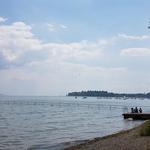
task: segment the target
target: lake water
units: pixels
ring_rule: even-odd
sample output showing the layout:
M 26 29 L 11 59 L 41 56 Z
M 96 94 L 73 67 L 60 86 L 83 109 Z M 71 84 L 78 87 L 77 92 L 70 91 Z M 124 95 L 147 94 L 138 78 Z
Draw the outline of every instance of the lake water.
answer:
M 13 96 L 1 96 L 0 99 L 0 149 L 5 150 L 60 150 L 66 147 L 82 141 L 82 140 L 91 139 L 95 137 L 99 137 L 117 132 L 121 130 L 128 129 L 133 127 L 141 123 L 141 121 L 135 121 L 123 120 L 122 113 L 130 111 L 130 108 L 137 106 L 142 107 L 144 112 L 150 112 L 150 100 L 146 99 L 142 100 L 138 99 L 129 99 L 125 100 L 121 99 L 98 99 L 93 97 L 89 97 L 85 99 L 81 97 L 76 99 L 73 97 L 35 97 Z

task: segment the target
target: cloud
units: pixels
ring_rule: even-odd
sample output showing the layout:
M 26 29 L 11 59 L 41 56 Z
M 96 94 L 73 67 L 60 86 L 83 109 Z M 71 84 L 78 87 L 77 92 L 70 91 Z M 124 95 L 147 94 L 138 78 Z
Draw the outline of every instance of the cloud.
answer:
M 50 61 L 32 62 L 32 63 L 28 68 L 22 67 L 24 68 L 15 68 L 3 70 L 0 70 L 0 76 L 1 74 L 0 82 L 3 86 L 2 90 L 6 93 L 9 91 L 9 94 L 32 95 L 58 95 L 59 93 L 63 95 L 70 91 L 95 89 L 99 90 L 103 89 L 107 89 L 108 82 L 109 80 L 109 88 L 113 89 L 113 85 L 118 86 L 118 83 L 122 77 L 126 74 L 127 71 L 126 68 L 110 68 L 96 67 L 82 64 L 78 64 L 63 62 L 54 62 L 53 64 L 53 60 L 48 60 Z
M 92 66 L 83 64 L 79 64 L 64 62 L 55 62 L 54 64 L 53 60 L 48 60 L 50 61 L 40 62 L 36 62 L 32 63 L 29 67 L 31 67 L 33 72 L 34 68 L 35 70 L 40 72 L 41 77 L 35 77 L 38 78 L 38 82 L 44 83 L 44 85 L 43 89 L 45 89 L 45 86 L 52 90 L 54 90 L 56 86 L 57 87 L 56 91 L 60 90 L 66 92 L 66 91 L 77 90 L 99 89 L 106 89 L 109 80 L 110 88 L 113 86 L 117 86 L 120 81 L 120 78 L 124 77 L 127 73 L 127 69 L 123 67 L 104 67 Z M 53 89 L 48 85 L 54 85 Z
M 68 28 L 67 26 L 63 24 L 51 23 L 47 23 L 46 26 L 47 26 L 49 31 L 51 32 L 55 32 L 56 30 L 56 32 L 62 30 L 64 30 Z
M 121 90 L 122 86 L 125 89 L 131 86 L 126 87 L 126 83 L 130 83 L 135 77 L 138 73 L 133 73 L 133 77 L 129 75 L 130 69 L 130 62 L 122 63 L 122 57 L 118 56 L 119 53 L 122 56 L 150 56 L 150 48 L 140 48 L 136 45 L 134 45 L 137 41 L 131 42 L 136 48 L 131 48 L 123 49 L 128 46 L 128 41 L 124 44 L 124 38 L 132 40 L 133 39 L 143 39 L 143 41 L 139 41 L 144 43 L 144 39 L 148 39 L 148 36 L 133 36 L 121 35 L 120 37 L 116 36 L 108 39 L 101 38 L 93 41 L 86 40 L 82 40 L 77 42 L 45 42 L 34 34 L 32 30 L 32 26 L 29 25 L 24 22 L 18 22 L 20 21 L 9 24 L 0 24 L 0 73 L 1 75 L 0 84 L 5 86 L 6 91 L 8 91 L 24 93 L 24 91 L 28 94 L 33 94 L 33 92 L 41 94 L 49 94 L 53 95 L 55 91 L 55 93 L 64 93 L 71 90 L 106 89 L 112 89 Z M 48 24 L 52 31 L 56 31 L 56 29 L 66 29 L 67 27 L 61 24 L 56 28 L 55 24 Z M 121 49 L 121 53 L 116 49 Z M 19 88 L 24 86 L 24 89 Z
M 46 62 L 50 60 L 50 61 L 54 66 L 54 63 L 59 62 L 65 62 L 79 64 L 87 64 L 97 62 L 105 58 L 106 54 L 111 56 L 111 54 L 112 50 L 108 52 L 108 46 L 112 45 L 113 41 L 113 37 L 110 41 L 110 39 L 105 39 L 101 38 L 94 41 L 83 40 L 78 42 L 71 42 L 67 43 L 63 42 L 62 43 L 50 42 L 44 42 L 33 34 L 32 30 L 32 26 L 29 25 L 24 22 L 13 22 L 13 23 L 5 25 L 6 24 L 0 24 L 0 59 L 1 57 L 0 64 L 0 69 L 15 67 L 18 67 L 30 64 L 35 64 L 31 62 Z M 148 48 L 137 48 L 139 47 L 135 48 L 122 49 L 120 54 L 123 56 L 144 56 L 149 55 L 150 51 Z M 147 36 L 141 36 L 141 38 L 140 37 L 128 36 L 126 34 L 122 34 L 119 38 L 122 36 L 122 37 L 131 39 L 146 39 L 149 37 Z M 55 26 L 54 24 L 48 24 L 51 29 L 51 30 L 55 30 Z M 57 24 L 56 26 L 59 26 L 59 28 L 67 28 L 66 26 L 61 24 Z M 119 44 L 117 40 L 115 40 L 115 44 Z M 113 60 L 115 56 L 114 55 L 113 58 L 109 58 Z
M 9 61 L 9 62 L 13 61 L 18 57 L 17 54 L 14 53 L 10 50 L 3 50 L 2 53 L 5 59 Z
M 8 19 L 0 16 L 0 23 L 3 22 L 4 22 Z
M 32 32 L 32 27 L 23 22 L 13 22 L 15 23 L 4 25 L 0 25 L 0 57 L 3 58 L 0 62 L 1 63 L 0 68 L 4 68 L 21 66 L 32 62 L 39 61 L 45 61 L 50 60 L 61 61 L 68 62 L 66 61 L 77 62 L 79 61 L 83 63 L 83 62 L 92 60 L 99 59 L 104 55 L 103 50 L 106 46 L 107 45 L 109 44 L 107 40 L 101 39 L 95 41 L 91 41 L 83 40 L 78 42 L 62 43 L 48 42 L 46 43 L 41 40 L 35 36 Z M 65 26 L 61 25 L 62 28 L 66 28 Z
M 65 61 L 66 60 L 86 60 L 98 57 L 101 57 L 103 54 L 102 49 L 103 45 L 104 44 L 100 42 L 102 41 L 91 42 L 87 41 L 83 41 L 79 42 L 65 43 L 58 44 L 60 43 L 51 43 L 43 44 L 43 49 L 49 50 L 50 54 L 56 59 L 58 58 Z
M 145 40 L 150 39 L 150 36 L 146 35 L 138 36 L 129 35 L 125 34 L 118 34 L 118 37 L 129 40 Z
M 63 29 L 67 29 L 68 27 L 66 25 L 60 24 L 59 26 Z
M 23 22 L 15 22 L 9 25 L 0 25 L 0 56 L 4 58 L 0 60 L 2 65 L 3 63 L 3 67 L 1 66 L 3 68 L 5 68 L 5 64 L 8 68 L 8 66 L 20 65 L 23 61 L 25 62 L 26 61 L 21 59 L 25 56 L 25 55 L 27 52 L 41 49 L 41 42 L 39 39 L 35 38 L 34 34 L 31 31 L 31 26 L 27 25 Z
M 47 23 L 48 30 L 51 32 L 55 31 L 56 29 L 55 25 L 49 23 L 48 25 Z
M 128 48 L 126 49 L 122 49 L 120 54 L 123 56 L 150 56 L 150 49 L 148 48 Z

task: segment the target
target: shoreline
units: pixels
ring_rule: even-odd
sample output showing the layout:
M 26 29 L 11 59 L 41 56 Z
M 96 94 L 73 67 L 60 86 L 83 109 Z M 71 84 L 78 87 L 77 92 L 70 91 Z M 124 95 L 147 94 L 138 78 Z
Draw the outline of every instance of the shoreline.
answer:
M 101 137 L 97 137 L 93 139 L 89 140 L 86 140 L 85 142 L 75 145 L 72 146 L 64 149 L 65 150 L 112 150 L 110 149 L 119 150 L 142 150 L 150 150 L 150 136 L 140 136 L 139 132 L 141 128 L 145 123 L 147 121 L 145 121 L 140 125 L 138 126 L 127 130 L 123 130 L 119 132 L 109 135 Z

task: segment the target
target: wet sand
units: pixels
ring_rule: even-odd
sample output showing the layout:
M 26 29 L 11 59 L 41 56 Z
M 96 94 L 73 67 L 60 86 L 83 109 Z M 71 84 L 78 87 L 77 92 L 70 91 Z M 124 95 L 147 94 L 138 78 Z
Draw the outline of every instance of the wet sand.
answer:
M 144 123 L 143 124 L 139 126 L 132 129 L 126 130 L 127 131 L 122 131 L 118 133 L 103 137 L 92 139 L 94 140 L 90 140 L 78 145 L 67 148 L 64 150 L 150 150 L 150 136 L 140 136 L 140 130 L 142 127 Z

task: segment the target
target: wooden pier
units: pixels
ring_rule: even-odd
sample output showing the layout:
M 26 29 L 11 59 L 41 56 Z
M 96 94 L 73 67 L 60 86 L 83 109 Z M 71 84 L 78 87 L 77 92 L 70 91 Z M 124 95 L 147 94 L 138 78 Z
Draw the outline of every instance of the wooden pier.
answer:
M 124 117 L 124 119 L 132 118 L 134 120 L 146 120 L 150 119 L 150 113 L 125 113 L 121 115 L 125 116 Z

